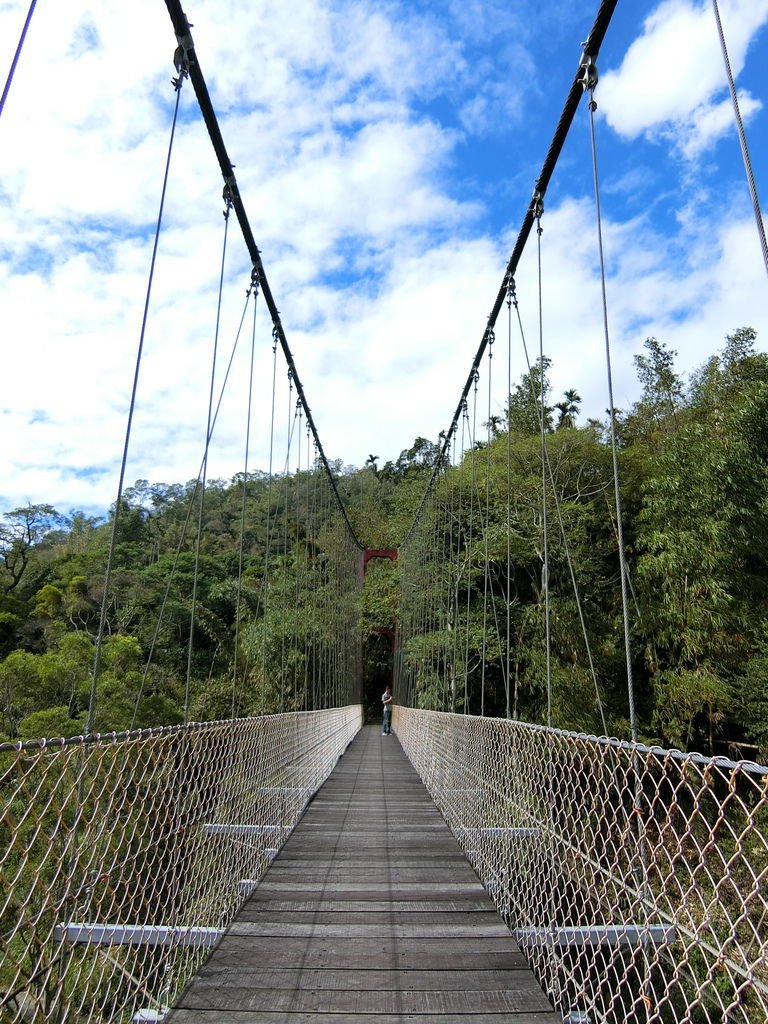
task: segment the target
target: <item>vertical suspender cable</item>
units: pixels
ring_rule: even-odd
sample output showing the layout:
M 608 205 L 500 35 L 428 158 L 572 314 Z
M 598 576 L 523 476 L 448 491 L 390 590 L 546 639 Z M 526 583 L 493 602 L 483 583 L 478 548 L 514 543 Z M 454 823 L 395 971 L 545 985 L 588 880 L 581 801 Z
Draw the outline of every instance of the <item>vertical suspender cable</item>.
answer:
M 267 518 L 264 563 L 264 583 L 263 620 L 264 626 L 262 643 L 261 676 L 261 690 L 260 713 L 265 715 L 265 696 L 267 677 L 267 652 L 269 632 L 269 617 L 272 611 L 271 607 L 269 578 L 272 522 L 272 490 L 274 470 L 274 445 L 276 390 L 276 353 L 278 341 L 276 334 L 273 328 L 272 353 L 272 381 L 269 456 L 267 491 Z
M 454 464 L 455 454 L 455 439 L 453 439 L 448 451 L 449 495 L 449 518 L 447 570 L 445 580 L 448 615 L 448 634 L 446 642 L 446 661 L 444 710 L 453 712 L 453 696 L 455 688 L 455 669 L 456 609 L 454 599 L 454 561 L 458 555 L 458 538 L 454 543 L 456 518 L 455 509 L 457 477 Z
M 140 702 L 153 660 L 154 653 L 159 637 L 173 581 L 186 537 L 188 527 L 191 517 L 197 486 L 187 504 L 187 512 L 180 531 L 172 564 L 167 579 L 161 606 L 156 618 L 155 628 L 146 659 L 141 681 L 134 702 L 134 708 L 130 728 L 135 727 Z M 225 375 L 220 388 L 218 401 L 211 425 L 211 433 L 213 434 L 234 360 L 251 297 L 251 286 L 247 291 L 240 322 Z M 195 484 L 199 482 L 203 469 L 203 459 L 201 461 Z
M 511 426 L 509 414 L 509 403 L 511 395 L 511 347 L 512 325 L 511 311 L 512 301 L 512 279 L 510 279 L 507 294 L 508 329 L 507 334 L 507 382 L 506 465 L 506 632 L 506 648 L 505 713 L 507 719 L 511 718 L 510 688 L 511 597 Z
M 467 715 L 468 691 L 469 653 L 469 600 L 467 596 L 467 601 L 462 601 L 462 608 L 466 608 L 463 648 L 464 661 L 463 668 L 463 704 L 462 713 Z M 470 581 L 471 547 L 472 523 L 472 493 L 470 480 L 467 523 L 465 534 L 465 544 L 467 571 L 467 591 L 469 591 Z M 466 452 L 466 439 L 469 432 L 469 425 L 468 406 L 466 400 L 462 404 L 461 452 L 463 465 Z M 457 586 L 461 585 L 459 580 Z
M 205 446 L 203 462 L 203 468 L 200 484 L 200 498 L 197 534 L 195 544 L 195 552 L 188 649 L 187 656 L 187 669 L 185 687 L 184 724 L 189 723 L 189 709 L 191 685 L 192 662 L 199 570 L 200 551 L 206 491 L 208 459 L 212 428 L 213 402 L 223 286 L 228 234 L 229 219 L 232 203 L 227 187 L 224 191 L 225 206 L 224 217 L 225 223 L 221 262 L 210 384 Z
M 295 493 L 296 536 L 294 544 L 294 583 L 293 666 L 292 671 L 294 694 L 294 710 L 299 710 L 303 702 L 299 698 L 299 615 L 301 572 L 301 559 L 299 543 L 300 539 L 300 491 L 302 444 L 302 426 L 301 405 L 298 410 L 297 467 L 294 487 Z
M 280 675 L 280 713 L 286 710 L 285 696 L 286 666 L 286 610 L 288 543 L 288 514 L 289 492 L 290 460 L 291 450 L 296 417 L 296 412 L 291 416 L 293 409 L 293 381 L 292 374 L 289 368 L 288 376 L 289 384 L 288 399 L 287 444 L 281 492 L 283 496 L 283 526 L 281 606 L 281 652 Z
M 587 56 L 584 64 L 583 87 L 590 92 L 588 103 L 598 242 L 608 385 L 617 533 L 619 553 L 628 698 L 631 739 L 635 745 L 638 741 L 638 732 L 632 666 L 629 612 L 628 573 L 624 541 L 617 440 L 616 435 L 616 411 L 614 405 L 608 320 L 600 196 L 594 116 L 597 105 L 593 95 L 599 77 L 593 59 Z M 633 784 L 633 814 L 640 857 L 633 867 L 638 890 L 643 893 L 642 909 L 646 914 L 650 900 L 648 878 L 648 854 L 645 837 L 642 778 L 643 764 L 639 752 L 635 750 L 633 756 L 634 779 Z M 647 956 L 643 950 L 646 967 L 643 987 L 646 988 L 650 973 Z
M 765 267 L 768 274 L 768 248 L 759 199 L 750 158 L 746 135 L 741 114 L 719 10 L 718 0 L 712 0 L 715 19 L 736 122 L 740 146 L 752 202 L 755 219 Z
M 182 66 L 174 83 L 176 98 L 155 233 L 136 361 L 116 500 L 107 563 L 91 680 L 89 707 L 86 728 L 87 733 L 94 732 L 96 711 L 97 687 L 100 670 L 109 593 L 121 508 L 126 466 L 144 342 L 157 253 L 167 187 L 182 85 L 187 72 Z
M 599 257 L 609 404 L 611 443 L 620 569 L 625 653 L 631 738 L 633 742 L 637 742 L 638 736 L 631 653 L 627 565 L 624 540 L 616 425 L 616 412 L 614 404 L 606 289 L 605 261 L 602 234 L 602 226 L 594 115 L 597 105 L 594 99 L 594 89 L 597 83 L 597 69 L 592 59 L 588 56 L 584 65 L 583 87 L 589 91 L 589 115 Z
M 304 574 L 305 600 L 303 628 L 304 632 L 304 711 L 309 710 L 309 672 L 311 635 L 310 630 L 311 619 L 309 614 L 310 596 L 312 589 L 310 576 L 311 562 L 311 529 L 310 506 L 311 484 L 311 433 L 308 423 L 306 429 L 306 482 L 305 505 L 305 557 L 304 561 L 305 569 Z
M 548 474 L 560 530 L 560 535 L 571 581 L 591 676 L 595 691 L 595 705 L 600 714 L 604 735 L 607 735 L 607 725 L 603 706 L 599 691 L 598 681 L 578 585 L 564 522 L 548 448 L 545 449 Z M 530 376 L 532 369 L 516 292 L 513 279 L 510 288 L 511 303 L 515 307 L 525 361 Z M 537 408 L 540 403 L 531 383 L 531 401 Z M 515 692 L 515 710 L 517 707 L 517 686 Z
M 458 476 L 457 460 L 458 440 L 453 437 L 451 449 L 452 480 L 454 484 L 452 503 L 452 515 L 455 520 L 455 541 L 452 545 L 452 553 L 453 565 L 450 576 L 451 598 L 453 629 L 451 648 L 451 659 L 450 702 L 448 708 L 453 713 L 456 709 L 456 695 L 458 659 L 458 646 L 460 642 L 460 631 L 461 621 L 459 605 L 459 583 L 461 548 L 462 521 L 461 512 L 461 482 Z
M 245 452 L 240 521 L 240 541 L 239 545 L 235 621 L 232 701 L 231 718 L 235 717 L 240 617 L 242 592 L 242 580 L 248 475 L 249 456 L 255 355 L 255 341 L 258 285 L 258 281 L 254 273 L 249 294 L 253 292 L 253 310 L 247 407 Z
M 469 714 L 469 668 L 470 646 L 470 624 L 472 577 L 472 550 L 474 515 L 474 498 L 476 487 L 475 447 L 476 431 L 476 417 L 479 374 L 475 369 L 473 389 L 473 408 L 472 421 L 469 440 L 470 446 L 470 494 L 467 574 L 467 626 L 466 649 L 465 686 L 465 699 L 464 714 Z
M 321 705 L 321 692 L 319 688 L 322 678 L 322 650 L 319 629 L 320 602 L 322 593 L 322 560 L 318 560 L 317 551 L 319 538 L 318 519 L 318 497 L 319 475 L 317 467 L 317 454 L 315 449 L 315 457 L 312 463 L 312 495 L 311 512 L 312 534 L 312 559 L 313 575 L 317 579 L 313 586 L 312 645 L 312 710 L 317 710 Z
M 543 346 L 543 317 L 541 239 L 542 232 L 541 219 L 543 208 L 541 197 L 535 197 L 536 206 L 535 213 L 537 232 L 538 304 L 539 327 L 540 411 L 540 433 L 542 476 L 542 520 L 543 542 L 543 561 L 542 574 L 545 610 L 546 676 L 547 708 L 547 726 L 552 727 L 552 690 L 549 567 L 547 473 L 545 368 Z
M 485 715 L 485 686 L 487 643 L 487 616 L 489 573 L 489 539 L 490 515 L 490 490 L 491 444 L 492 358 L 492 348 L 494 340 L 494 334 L 490 331 L 488 341 L 487 354 L 488 364 L 488 390 L 486 436 L 485 522 L 483 531 L 484 541 L 483 628 L 481 667 L 481 716 Z

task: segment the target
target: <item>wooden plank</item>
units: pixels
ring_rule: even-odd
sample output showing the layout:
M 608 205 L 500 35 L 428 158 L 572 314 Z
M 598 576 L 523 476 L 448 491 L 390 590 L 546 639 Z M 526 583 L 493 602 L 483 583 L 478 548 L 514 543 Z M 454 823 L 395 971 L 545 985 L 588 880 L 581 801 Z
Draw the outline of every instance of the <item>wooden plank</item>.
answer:
M 426 970 L 498 968 L 519 968 L 527 963 L 516 944 L 502 936 L 481 937 L 476 939 L 435 937 L 427 942 L 420 938 L 372 937 L 325 937 L 321 938 L 286 936 L 277 942 L 274 937 L 228 934 L 211 955 L 209 963 L 221 965 L 231 962 L 233 966 L 265 966 L 277 967 L 298 963 L 317 968 L 337 967 L 347 970 L 369 969 L 373 964 L 382 969 L 422 969 Z
M 473 895 L 477 893 L 479 883 L 454 884 L 418 882 L 420 883 L 403 883 L 389 887 L 393 898 L 402 899 L 410 898 L 419 899 L 423 896 L 437 899 L 442 892 L 449 899 L 459 895 Z M 344 898 L 362 899 L 367 896 L 374 899 L 381 899 L 384 887 L 372 885 L 368 883 L 348 883 L 329 884 L 322 887 L 323 895 L 333 899 Z M 291 882 L 273 882 L 268 879 L 259 884 L 258 893 L 316 893 L 319 889 L 317 883 Z
M 358 971 L 320 970 L 301 967 L 274 969 L 236 969 L 205 964 L 192 984 L 197 985 L 198 981 L 218 979 L 218 983 L 256 989 L 286 989 L 292 991 L 301 985 L 312 990 L 321 989 L 336 989 L 343 986 L 351 990 L 384 991 L 392 984 L 389 971 L 367 969 Z M 537 984 L 527 967 L 516 970 L 480 970 L 471 972 L 451 970 L 444 971 L 406 970 L 398 972 L 397 979 L 400 986 L 409 991 L 432 989 L 437 985 L 443 991 L 476 991 L 497 990 L 509 987 L 520 990 L 537 988 Z
M 242 919 L 248 919 L 248 915 L 258 913 L 268 914 L 273 913 L 315 912 L 322 911 L 326 913 L 344 912 L 348 913 L 361 912 L 372 913 L 385 912 L 389 914 L 398 913 L 417 914 L 435 912 L 465 912 L 488 913 L 488 902 L 472 896 L 462 898 L 448 897 L 444 900 L 427 899 L 406 901 L 397 899 L 391 900 L 382 899 L 372 900 L 329 900 L 322 897 L 292 900 L 256 893 L 238 916 Z
M 430 924 L 415 922 L 393 924 L 390 920 L 371 924 L 345 924 L 299 923 L 283 921 L 264 922 L 259 920 L 245 921 L 239 918 L 230 927 L 227 934 L 234 936 L 304 937 L 321 938 L 349 937 L 353 939 L 374 938 L 390 939 L 413 938 L 448 938 L 485 939 L 497 936 L 507 937 L 509 933 L 504 924 L 497 916 L 495 920 L 466 924 L 453 923 L 443 924 Z
M 349 884 L 350 876 L 355 877 L 355 884 L 363 884 L 369 887 L 383 885 L 391 889 L 399 884 L 418 885 L 423 882 L 448 886 L 459 880 L 467 884 L 472 884 L 476 877 L 468 865 L 462 865 L 457 869 L 439 868 L 431 870 L 427 868 L 397 869 L 392 870 L 367 868 L 361 869 L 353 874 L 346 869 L 330 870 L 326 872 L 278 871 L 270 873 L 269 884 L 280 882 L 293 885 L 297 882 L 304 884 L 343 886 Z
M 391 910 L 384 904 L 384 909 L 374 910 L 332 911 L 324 909 L 308 910 L 275 910 L 269 906 L 263 906 L 257 909 L 247 907 L 237 916 L 238 923 L 256 922 L 264 933 L 274 924 L 351 925 L 390 925 L 397 921 L 399 926 L 410 925 L 419 926 L 428 924 L 458 927 L 462 926 L 473 927 L 480 924 L 497 926 L 500 922 L 497 914 L 483 909 L 471 911 L 463 910 L 423 911 L 417 903 L 417 908 L 402 915 Z
M 200 1010 L 183 1008 L 166 1019 L 173 1024 L 249 1024 L 353 1024 L 357 1021 L 362 1021 L 366 1024 L 403 1024 L 404 1019 L 401 1014 L 378 1013 L 366 1014 L 362 1019 L 359 1015 L 331 1013 L 326 1014 L 294 1012 Z M 409 1018 L 418 1024 L 503 1024 L 561 1024 L 561 1018 L 550 1012 L 533 1012 L 516 1013 L 513 1018 L 495 1013 L 465 1014 L 427 1014 Z
M 374 1013 L 427 1014 L 445 1014 L 450 1012 L 471 1015 L 482 1013 L 508 1014 L 541 1009 L 543 996 L 539 989 L 507 989 L 484 991 L 466 991 L 352 990 L 347 988 L 311 990 L 303 987 L 293 991 L 280 989 L 256 989 L 228 983 L 212 983 L 198 979 L 188 992 L 184 1004 L 195 1009 L 224 1011 L 235 1002 L 238 1010 L 263 1010 L 268 1007 L 271 1012 L 290 1011 L 294 1013 L 344 1013 L 362 1016 Z

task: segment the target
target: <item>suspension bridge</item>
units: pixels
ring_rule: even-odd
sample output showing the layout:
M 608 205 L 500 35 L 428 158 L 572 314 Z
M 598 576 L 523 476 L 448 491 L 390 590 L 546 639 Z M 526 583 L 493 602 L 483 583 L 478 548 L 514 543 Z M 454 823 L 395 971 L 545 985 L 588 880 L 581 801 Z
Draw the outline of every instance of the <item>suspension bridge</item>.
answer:
M 274 366 L 280 353 L 287 367 L 289 419 L 286 468 L 298 457 L 297 483 L 289 501 L 286 474 L 269 478 L 268 518 L 258 605 L 258 644 L 238 644 L 243 557 L 241 528 L 235 643 L 230 719 L 192 722 L 188 668 L 183 725 L 99 733 L 99 681 L 114 554 L 119 534 L 125 459 L 115 507 L 85 734 L 73 738 L 1 744 L 0 751 L 0 1022 L 144 1022 L 417 1021 L 428 1024 L 660 1022 L 758 1024 L 768 1018 L 768 768 L 759 764 L 647 746 L 638 739 L 630 646 L 629 575 L 625 561 L 616 441 L 613 436 L 616 555 L 621 581 L 626 642 L 628 737 L 565 732 L 552 724 L 547 514 L 557 523 L 600 715 L 605 723 L 582 604 L 547 445 L 543 393 L 530 395 L 541 429 L 542 602 L 547 656 L 542 667 L 545 724 L 520 722 L 509 621 L 511 563 L 509 478 L 492 480 L 490 414 L 484 456 L 476 428 L 480 381 L 491 379 L 491 354 L 505 309 L 510 330 L 519 306 L 514 275 L 531 234 L 540 240 L 543 201 L 565 139 L 583 98 L 593 114 L 597 57 L 616 3 L 602 2 L 582 52 L 569 94 L 449 427 L 442 435 L 422 500 L 399 549 L 366 549 L 354 531 L 297 369 L 211 101 L 186 16 L 175 0 L 165 0 L 176 37 L 176 111 L 185 82 L 192 85 L 224 178 L 225 236 L 234 211 L 251 263 L 245 310 L 262 298 L 271 322 Z M 364 723 L 359 593 L 370 559 L 397 561 L 399 582 L 394 654 L 393 736 Z M 252 669 L 260 671 L 262 714 L 241 718 L 238 682 Z M 187 520 L 198 505 L 195 571 L 199 563 L 208 455 L 207 444 Z M 489 491 L 507 483 L 507 521 L 490 521 Z M 482 608 L 481 639 L 471 643 L 470 591 Z M 759 232 L 762 224 L 740 119 L 740 133 Z M 206 435 L 210 444 L 218 412 L 212 383 Z M 456 485 L 456 470 L 470 460 L 470 490 Z M 247 442 L 241 507 L 245 516 L 249 484 Z M 593 147 L 597 226 L 600 232 L 598 161 Z M 190 667 L 196 615 L 194 588 L 190 616 Z M 289 533 L 297 550 L 289 573 Z

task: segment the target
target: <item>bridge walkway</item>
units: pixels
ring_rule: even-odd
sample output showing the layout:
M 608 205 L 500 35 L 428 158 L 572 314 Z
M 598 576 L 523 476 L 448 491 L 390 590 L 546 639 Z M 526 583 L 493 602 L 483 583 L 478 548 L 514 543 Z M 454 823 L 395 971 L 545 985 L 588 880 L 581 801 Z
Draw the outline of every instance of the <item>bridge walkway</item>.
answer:
M 553 1024 L 560 1021 L 526 965 L 524 959 L 394 736 L 382 737 L 378 728 L 363 728 L 309 807 L 254 893 L 166 1020 L 171 1024 L 310 1024 L 350 1024 L 357 1020 L 377 1024 L 412 1021 L 416 1024 Z

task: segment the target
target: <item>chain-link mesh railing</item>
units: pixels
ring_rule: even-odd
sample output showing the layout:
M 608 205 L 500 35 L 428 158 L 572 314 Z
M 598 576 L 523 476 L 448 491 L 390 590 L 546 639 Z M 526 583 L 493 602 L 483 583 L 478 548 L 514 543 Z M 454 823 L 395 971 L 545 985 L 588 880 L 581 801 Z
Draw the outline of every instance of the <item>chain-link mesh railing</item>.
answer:
M 138 733 L 0 747 L 0 1022 L 90 1022 L 159 1020 L 222 933 L 296 823 L 310 797 L 324 781 L 362 723 L 360 706 L 142 731 Z
M 768 768 L 552 730 L 502 719 L 482 718 L 396 707 L 394 729 L 437 804 L 519 942 L 542 985 L 566 1021 L 599 1024 L 634 1022 L 762 1024 L 768 1019 Z

